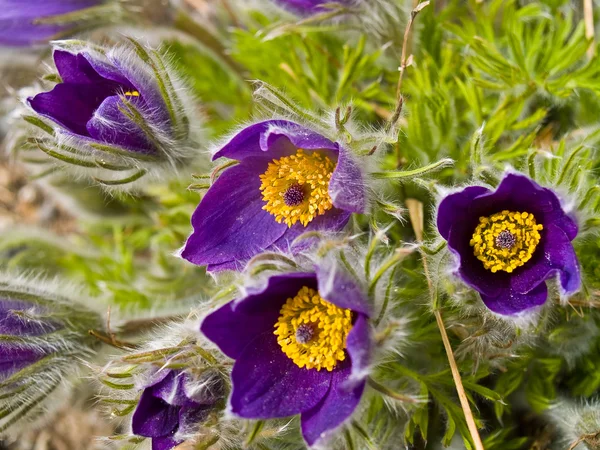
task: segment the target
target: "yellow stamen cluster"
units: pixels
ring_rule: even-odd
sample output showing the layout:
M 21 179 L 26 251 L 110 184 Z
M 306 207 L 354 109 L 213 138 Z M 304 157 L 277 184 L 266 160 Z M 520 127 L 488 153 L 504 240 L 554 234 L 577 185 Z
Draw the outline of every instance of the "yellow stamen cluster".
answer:
M 543 225 L 537 224 L 533 214 L 526 212 L 513 212 L 505 210 L 487 217 L 479 217 L 480 222 L 473 235 L 470 244 L 474 249 L 475 256 L 483 263 L 485 268 L 494 272 L 501 270 L 510 273 L 530 260 L 541 238 L 539 231 L 543 230 Z
M 321 298 L 317 291 L 306 286 L 301 288 L 296 296 L 288 299 L 281 309 L 279 318 L 276 324 L 274 333 L 283 352 L 298 366 L 302 368 L 320 370 L 324 368 L 331 372 L 338 363 L 346 358 L 345 352 L 346 338 L 352 327 L 352 314 L 351 310 L 341 308 Z M 310 330 L 307 337 L 306 330 Z
M 141 94 L 137 91 L 127 91 L 123 93 L 125 94 L 123 95 L 127 96 L 132 97 L 139 97 L 140 95 Z
M 267 203 L 262 208 L 275 216 L 275 220 L 279 223 L 284 222 L 290 227 L 299 220 L 305 227 L 316 217 L 323 214 L 334 206 L 328 191 L 330 179 L 336 165 L 329 157 L 318 151 L 305 152 L 299 148 L 294 155 L 283 157 L 272 161 L 265 172 L 260 177 L 262 183 L 260 187 L 263 199 Z M 296 191 L 296 199 L 300 196 L 299 201 L 287 203 L 285 198 L 286 192 L 291 188 Z

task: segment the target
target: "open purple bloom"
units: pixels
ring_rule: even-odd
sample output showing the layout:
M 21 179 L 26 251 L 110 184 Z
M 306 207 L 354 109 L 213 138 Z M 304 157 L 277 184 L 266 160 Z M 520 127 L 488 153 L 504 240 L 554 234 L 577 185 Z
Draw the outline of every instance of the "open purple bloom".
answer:
M 514 314 L 545 303 L 548 294 L 545 280 L 558 275 L 563 294 L 572 294 L 580 288 L 581 282 L 578 261 L 571 242 L 577 236 L 578 228 L 574 220 L 564 211 L 558 198 L 554 192 L 519 174 L 507 174 L 494 192 L 479 186 L 468 187 L 443 199 L 438 209 L 437 224 L 440 234 L 447 240 L 449 249 L 455 254 L 458 260 L 457 273 L 467 285 L 478 291 L 487 307 L 494 312 L 505 315 Z
M 205 317 L 200 330 L 220 348 L 223 353 L 235 360 L 232 375 L 233 390 L 230 399 L 230 406 L 233 413 L 241 417 L 256 419 L 281 418 L 300 413 L 302 433 L 307 443 L 312 445 L 341 424 L 352 414 L 361 399 L 371 353 L 370 310 L 367 298 L 353 279 L 341 271 L 330 273 L 317 267 L 317 273 L 294 273 L 272 276 L 264 288 L 250 292 L 246 297 L 231 302 Z
M 311 15 L 325 12 L 330 9 L 329 6 L 337 4 L 347 6 L 357 2 L 356 1 L 350 0 L 273 0 L 278 4 L 284 8 L 296 14 L 304 16 L 305 15 Z
M 72 22 L 58 20 L 60 16 L 100 4 L 104 0 L 0 0 L 0 45 L 9 46 L 29 46 L 46 42 L 54 38 L 58 35 L 66 33 L 77 25 Z
M 170 450 L 184 441 L 185 436 L 194 432 L 214 408 L 216 403 L 222 401 L 224 394 L 222 384 L 208 388 L 203 384 L 202 380 L 194 382 L 188 373 L 178 370 L 162 370 L 149 386 L 144 389 L 132 419 L 132 430 L 135 435 L 152 438 L 152 450 Z
M 182 251 L 182 257 L 195 264 L 208 266 L 208 270 L 239 269 L 252 257 L 265 250 L 297 251 L 299 247 L 291 248 L 292 241 L 303 233 L 316 230 L 339 231 L 345 226 L 351 214 L 364 212 L 366 201 L 364 176 L 346 148 L 316 132 L 296 123 L 282 120 L 270 120 L 246 127 L 214 155 L 213 159 L 224 157 L 237 160 L 238 164 L 225 170 L 207 192 L 192 217 L 193 232 Z

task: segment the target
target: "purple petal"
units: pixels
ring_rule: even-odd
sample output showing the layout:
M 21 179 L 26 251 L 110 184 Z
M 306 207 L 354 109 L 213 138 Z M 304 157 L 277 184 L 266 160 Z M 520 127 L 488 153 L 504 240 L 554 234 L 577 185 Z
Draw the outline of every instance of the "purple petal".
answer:
M 260 146 L 260 136 L 274 121 L 265 121 L 246 127 L 235 136 L 212 157 L 213 161 L 219 158 L 224 157 L 240 161 L 244 160 L 251 157 L 263 156 L 265 151 Z
M 448 240 L 452 228 L 462 226 L 465 222 L 469 222 L 468 227 L 472 235 L 476 227 L 479 217 L 477 214 L 473 214 L 470 210 L 471 203 L 477 197 L 490 192 L 489 189 L 478 186 L 471 186 L 448 196 L 443 199 L 438 208 L 437 219 L 437 228 L 444 239 Z M 477 216 L 473 220 L 473 216 Z M 469 226 L 472 224 L 472 228 Z
M 577 227 L 573 220 L 565 214 L 558 198 L 554 192 L 541 186 L 526 176 L 514 173 L 509 173 L 502 180 L 496 191 L 479 196 L 473 200 L 471 207 L 480 216 L 487 216 L 503 210 L 516 211 L 523 211 L 531 213 L 535 216 L 537 222 L 545 225 L 556 222 L 567 234 L 572 241 L 577 233 Z
M 516 314 L 537 306 L 543 305 L 547 298 L 547 285 L 543 282 L 527 293 L 518 293 L 510 289 L 505 289 L 497 296 L 492 297 L 481 294 L 482 302 L 492 311 L 498 314 L 505 315 L 509 315 Z
M 318 290 L 321 297 L 341 308 L 349 309 L 356 312 L 363 314 L 369 317 L 371 313 L 371 306 L 361 284 L 356 280 L 334 260 L 330 261 L 325 260 L 315 266 L 319 288 Z
M 184 385 L 186 381 L 185 379 L 186 375 L 182 372 L 177 372 L 172 370 L 166 377 L 151 388 L 152 394 L 153 396 L 162 400 L 169 405 L 177 406 L 181 406 L 189 404 L 191 400 L 186 396 Z
M 372 349 L 371 328 L 368 319 L 365 315 L 359 314 L 355 321 L 352 329 L 348 335 L 346 341 L 346 349 L 350 357 L 352 374 L 350 381 L 354 382 L 359 381 L 363 381 L 367 375 L 367 370 L 371 361 Z
M 213 160 L 223 157 L 242 161 L 250 157 L 268 158 L 270 160 L 295 153 L 298 148 L 309 150 L 325 149 L 337 154 L 338 146 L 327 138 L 296 123 L 282 120 L 271 120 L 258 123 L 245 128 L 213 156 Z
M 238 301 L 232 301 L 207 316 L 201 324 L 201 330 L 204 335 L 218 346 L 224 354 L 234 359 L 240 357 L 246 346 L 260 335 L 266 332 L 272 333 L 280 313 L 281 307 L 289 297 L 294 297 L 303 286 L 316 288 L 315 274 L 305 273 L 291 273 L 270 277 L 265 287 L 260 291 L 251 292 L 248 296 Z
M 155 73 L 151 69 L 144 70 L 140 70 L 140 65 L 135 57 L 125 57 L 119 54 L 109 55 L 109 61 L 110 65 L 104 64 L 94 65 L 94 68 L 102 75 L 110 79 L 116 72 L 119 79 L 126 79 L 140 94 L 152 113 L 151 115 L 146 115 L 145 118 L 152 121 L 153 125 L 158 126 L 162 126 L 163 132 L 168 134 L 171 132 L 170 121 L 170 116 L 162 94 L 158 86 Z M 106 75 L 101 71 L 108 69 Z
M 0 0 L 0 45 L 17 46 L 28 46 L 46 41 L 54 37 L 60 32 L 68 30 L 70 26 L 55 24 L 41 24 L 35 23 L 37 19 L 63 14 L 96 5 L 101 0 Z
M 329 193 L 335 207 L 348 211 L 356 213 L 364 213 L 366 208 L 366 194 L 364 177 L 360 168 L 352 158 L 349 151 L 340 146 L 339 152 L 338 161 L 329 184 Z
M 140 436 L 157 438 L 169 435 L 177 429 L 179 418 L 179 406 L 171 406 L 153 395 L 152 387 L 144 390 L 132 418 L 132 429 L 133 433 Z
M 260 139 L 261 148 L 265 151 L 270 151 L 281 138 L 287 139 L 291 144 L 291 153 L 294 153 L 298 148 L 306 150 L 328 150 L 337 157 L 339 150 L 339 145 L 333 142 L 322 135 L 303 126 L 293 122 L 277 121 L 272 121 L 266 131 L 261 134 Z
M 119 87 L 111 82 L 92 84 L 76 84 L 62 83 L 57 85 L 49 92 L 41 93 L 29 99 L 29 104 L 37 113 L 54 121 L 60 125 L 77 134 L 85 136 L 89 135 L 85 125 L 91 119 L 94 112 L 107 97 L 113 95 Z
M 106 83 L 108 81 L 97 73 L 82 54 L 73 54 L 66 51 L 56 49 L 53 54 L 53 57 L 55 64 L 63 83 L 84 84 Z
M 286 229 L 285 233 L 266 250 L 277 250 L 287 253 L 296 254 L 312 246 L 319 239 L 315 238 L 304 239 L 293 244 L 294 240 L 305 233 L 312 232 L 330 232 L 334 233 L 342 230 L 348 222 L 351 214 L 346 211 L 335 208 L 313 219 L 306 227 L 299 222 Z
M 329 10 L 322 5 L 337 3 L 344 5 L 348 5 L 351 4 L 351 0 L 275 0 L 279 5 L 293 13 L 304 16 L 326 11 Z
M 152 438 L 152 450 L 170 450 L 182 443 L 184 441 L 179 441 L 175 440 L 172 436 L 167 436 L 163 437 L 158 437 Z
M 57 25 L 36 25 L 32 24 L 30 19 L 0 19 L 0 46 L 19 47 L 30 46 L 50 40 L 57 36 L 60 32 L 67 31 L 68 27 Z
M 330 388 L 326 396 L 313 408 L 302 413 L 301 418 L 301 423 L 302 433 L 307 443 L 311 446 L 321 439 L 326 437 L 326 433 L 333 430 L 338 427 L 347 419 L 352 415 L 360 401 L 365 385 L 364 381 L 351 388 L 346 384 L 351 371 L 350 367 L 347 363 L 344 367 L 334 370 Z
M 37 321 L 35 317 L 41 315 L 47 315 L 47 312 L 39 306 L 30 303 L 13 300 L 0 299 L 0 334 L 16 336 L 28 335 L 31 336 L 37 336 L 55 331 L 61 328 L 61 325 L 45 318 Z M 19 316 L 19 312 L 25 313 L 27 317 Z
M 283 353 L 272 330 L 255 338 L 245 349 L 236 361 L 231 375 L 233 385 L 233 389 L 230 400 L 232 412 L 241 417 L 257 419 L 282 418 L 306 411 L 317 405 L 329 389 L 333 372 L 312 370 L 298 367 L 294 362 Z
M 47 355 L 45 352 L 28 348 L 19 348 L 11 345 L 1 344 L 0 347 L 0 381 L 3 381 L 26 367 L 40 360 Z
M 87 133 L 94 139 L 143 153 L 155 153 L 156 151 L 153 144 L 149 141 L 144 132 L 121 111 L 126 107 L 121 98 L 115 95 L 105 99 L 100 105 L 86 125 Z M 133 106 L 139 109 L 144 107 L 142 100 L 135 98 L 130 100 Z
M 123 86 L 125 90 L 138 90 L 138 86 L 134 84 L 116 67 L 108 61 L 87 53 L 80 54 L 85 58 L 94 71 L 98 73 L 103 79 L 109 80 L 114 82 L 121 86 Z
M 518 293 L 526 293 L 552 276 L 559 275 L 562 288 L 566 294 L 571 294 L 577 291 L 581 285 L 581 280 L 578 260 L 570 240 L 562 228 L 554 224 L 550 224 L 542 231 L 540 243 L 532 259 L 525 265 L 515 271 L 511 280 L 511 288 Z
M 0 20 L 6 19 L 25 18 L 33 19 L 62 14 L 93 6 L 101 2 L 103 0 L 28 0 L 25 2 L 22 0 L 0 0 Z
M 246 261 L 262 251 L 281 237 L 288 227 L 284 224 L 276 222 L 273 216 L 262 209 L 264 203 L 259 189 L 261 182 L 259 176 L 266 169 L 264 161 L 252 159 L 225 170 L 205 195 L 192 217 L 192 222 L 194 229 L 181 254 L 183 258 L 197 265 L 214 265 L 236 261 Z

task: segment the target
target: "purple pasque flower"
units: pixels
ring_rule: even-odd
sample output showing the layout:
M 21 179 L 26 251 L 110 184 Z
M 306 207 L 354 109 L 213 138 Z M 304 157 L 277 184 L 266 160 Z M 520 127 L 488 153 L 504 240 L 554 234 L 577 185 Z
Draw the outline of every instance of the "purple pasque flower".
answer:
M 299 251 L 299 247 L 291 248 L 293 239 L 308 231 L 339 231 L 347 224 L 351 213 L 363 213 L 366 206 L 364 175 L 348 150 L 342 145 L 305 126 L 287 120 L 269 120 L 246 127 L 215 154 L 213 160 L 223 157 L 238 160 L 238 164 L 225 170 L 206 193 L 192 217 L 193 232 L 182 250 L 181 256 L 194 264 L 208 265 L 208 270 L 240 269 L 249 259 L 265 250 Z
M 558 275 L 562 292 L 570 295 L 580 289 L 581 281 L 578 261 L 571 242 L 578 233 L 577 224 L 563 209 L 557 195 L 551 190 L 540 186 L 528 177 L 510 172 L 503 179 L 495 191 L 479 186 L 471 186 L 444 198 L 438 208 L 437 225 L 440 234 L 447 240 L 449 249 L 458 259 L 457 275 L 468 285 L 479 292 L 484 303 L 493 312 L 504 315 L 515 314 L 545 303 L 548 293 L 545 281 Z
M 278 4 L 285 9 L 302 16 L 326 12 L 326 11 L 330 10 L 333 5 L 349 6 L 356 2 L 356 0 L 273 0 Z
M 71 19 L 61 20 L 61 16 L 96 6 L 103 2 L 102 0 L 0 0 L 0 45 L 7 46 L 30 46 L 48 41 L 55 38 L 60 34 L 67 33 L 78 25 Z
M 123 179 L 122 185 L 135 181 L 150 171 L 155 173 L 162 163 L 170 168 L 187 166 L 197 153 L 190 130 L 191 108 L 180 95 L 186 90 L 181 86 L 160 54 L 129 39 L 129 43 L 106 48 L 69 41 L 56 42 L 53 57 L 61 81 L 52 90 L 38 94 L 28 99 L 29 106 L 42 118 L 51 120 L 55 125 L 45 125 L 45 129 L 52 128 L 52 139 L 45 135 L 36 141 L 39 148 L 51 156 L 86 171 L 97 179 L 116 174 Z M 121 184 L 116 180 L 112 179 L 107 185 Z
M 231 411 L 240 417 L 255 419 L 282 418 L 300 413 L 302 433 L 307 443 L 312 446 L 329 432 L 342 424 L 355 410 L 363 394 L 372 347 L 371 332 L 369 323 L 370 307 L 366 296 L 353 279 L 341 271 L 331 272 L 318 267 L 314 273 L 290 273 L 270 277 L 263 288 L 251 291 L 243 298 L 232 301 L 208 315 L 201 324 L 202 333 L 217 345 L 224 354 L 236 360 L 231 374 L 233 387 L 230 402 Z
M 144 388 L 137 407 L 132 418 L 132 431 L 135 435 L 152 438 L 152 450 L 169 450 L 180 444 L 197 429 L 219 402 L 223 402 L 224 394 L 224 385 L 220 383 L 209 383 L 210 372 L 205 372 L 200 380 L 193 380 L 192 376 L 185 371 L 165 369 L 158 372 L 150 384 Z

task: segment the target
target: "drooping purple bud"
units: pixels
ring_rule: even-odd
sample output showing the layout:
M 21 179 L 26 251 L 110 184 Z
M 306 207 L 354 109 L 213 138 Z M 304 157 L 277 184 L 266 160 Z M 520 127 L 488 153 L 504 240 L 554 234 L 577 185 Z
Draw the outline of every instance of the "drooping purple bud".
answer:
M 5 430 L 20 418 L 27 417 L 43 408 L 48 396 L 59 389 L 79 367 L 82 361 L 90 356 L 98 342 L 88 334 L 88 330 L 102 328 L 102 320 L 98 314 L 49 292 L 21 283 L 0 283 L 0 396 L 3 400 L 2 410 L 8 413 L 0 416 L 0 433 Z M 22 399 L 29 399 L 26 403 Z
M 166 171 L 187 167 L 198 154 L 194 134 L 191 130 L 190 122 L 197 128 L 199 121 L 194 118 L 195 105 L 186 103 L 185 89 L 161 54 L 130 39 L 127 44 L 104 48 L 75 41 L 63 41 L 55 43 L 54 60 L 61 82 L 52 89 L 29 98 L 28 103 L 38 116 L 29 116 L 24 118 L 44 132 L 29 140 L 32 144 L 47 154 L 86 174 L 105 186 L 129 185 L 150 173 L 156 177 Z

